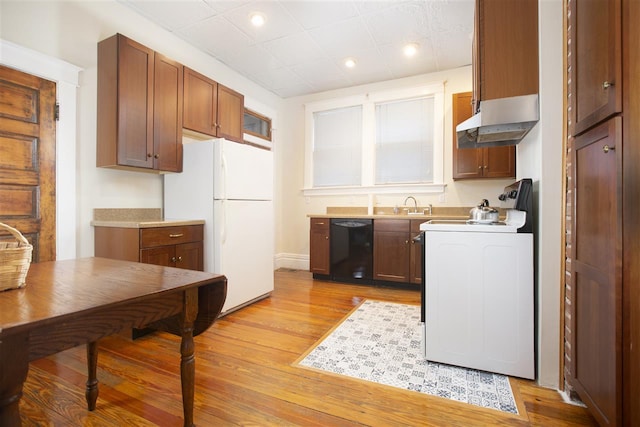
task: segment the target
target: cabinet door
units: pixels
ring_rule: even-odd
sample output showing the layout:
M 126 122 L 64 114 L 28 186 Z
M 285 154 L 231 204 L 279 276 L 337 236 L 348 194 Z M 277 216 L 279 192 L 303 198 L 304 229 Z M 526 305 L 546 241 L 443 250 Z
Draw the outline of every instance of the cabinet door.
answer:
M 406 232 L 388 232 L 374 231 L 374 279 L 406 283 L 410 282 L 409 273 L 410 251 L 410 233 Z
M 410 283 L 417 284 L 422 284 L 422 268 L 424 261 L 422 251 L 423 242 L 418 242 L 413 239 L 421 235 L 420 224 L 426 221 L 422 220 L 411 220 L 411 237 L 410 260 Z
M 480 101 L 492 99 L 538 93 L 538 0 L 476 0 L 476 22 L 478 29 L 476 36 L 476 54 L 474 90 Z
M 218 84 L 217 113 L 217 136 L 241 143 L 243 140 L 244 100 L 243 95 L 222 85 Z
M 183 124 L 184 128 L 216 137 L 217 121 L 217 83 L 209 78 L 184 66 L 184 90 L 183 113 Z
M 175 267 L 175 261 L 176 253 L 174 244 L 169 246 L 162 246 L 146 249 L 140 249 L 140 262 L 143 263 L 171 267 Z
M 592 0 L 590 1 L 575 1 L 569 2 L 571 9 L 570 17 L 571 23 L 570 63 L 572 70 L 571 85 L 572 103 L 570 112 L 571 116 L 571 133 L 576 136 L 588 128 L 614 114 L 622 111 L 621 46 L 621 0 Z
M 400 219 L 382 219 L 374 221 L 374 279 L 408 283 L 410 282 L 410 238 L 411 224 L 410 220 Z
M 175 267 L 192 270 L 202 271 L 204 270 L 203 261 L 203 242 L 203 241 L 176 245 L 175 250 Z
M 117 161 L 118 165 L 146 168 L 153 169 L 153 120 L 154 54 L 153 50 L 123 36 L 117 35 L 118 44 L 117 65 L 117 83 L 113 93 L 117 95 L 117 107 L 118 120 L 113 126 L 117 126 Z
M 154 91 L 154 111 L 153 115 L 154 135 L 154 168 L 158 170 L 176 172 L 182 172 L 182 133 L 183 81 L 183 66 L 175 61 L 156 53 L 155 58 Z
M 468 148 L 462 149 L 458 149 L 457 145 L 456 128 L 457 125 L 472 116 L 472 92 L 461 93 L 453 94 L 452 99 L 453 144 L 453 179 L 466 179 L 481 178 L 483 171 L 482 167 L 483 157 L 482 149 Z
M 330 275 L 330 234 L 329 219 L 325 219 L 311 218 L 310 235 L 310 271 L 315 274 Z
M 621 402 L 622 294 L 622 258 L 621 201 L 619 197 L 621 186 L 618 180 L 622 159 L 621 120 L 618 116 L 576 138 L 573 157 L 574 171 L 573 249 L 572 274 L 573 279 L 571 324 L 572 378 L 571 383 L 601 425 L 621 425 Z
M 494 147 L 481 149 L 483 150 L 483 177 L 487 178 L 510 177 L 515 177 L 515 146 L 506 146 L 504 147 Z

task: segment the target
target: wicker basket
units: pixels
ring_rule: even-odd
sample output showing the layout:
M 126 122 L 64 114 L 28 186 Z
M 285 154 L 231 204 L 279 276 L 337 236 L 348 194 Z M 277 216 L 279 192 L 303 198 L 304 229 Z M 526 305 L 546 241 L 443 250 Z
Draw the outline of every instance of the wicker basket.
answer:
M 6 230 L 13 235 L 17 242 L 9 241 L 0 241 L 0 291 L 19 288 L 24 286 L 27 273 L 31 262 L 33 247 L 23 235 L 18 230 L 0 222 L 0 231 Z

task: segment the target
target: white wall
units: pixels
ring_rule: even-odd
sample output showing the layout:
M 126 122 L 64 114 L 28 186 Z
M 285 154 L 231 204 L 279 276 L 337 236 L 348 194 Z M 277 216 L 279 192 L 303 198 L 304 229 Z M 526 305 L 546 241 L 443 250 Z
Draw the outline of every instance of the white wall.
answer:
M 452 105 L 452 94 L 471 90 L 471 66 L 402 79 L 286 99 L 279 116 L 286 117 L 286 122 L 278 132 L 280 143 L 276 161 L 280 166 L 276 174 L 276 182 L 281 191 L 277 205 L 281 209 L 279 213 L 280 219 L 276 232 L 278 261 L 277 265 L 289 267 L 308 268 L 309 240 L 309 223 L 308 214 L 325 214 L 327 206 L 355 206 L 366 207 L 368 203 L 368 196 L 305 196 L 301 193 L 304 186 L 305 130 L 304 104 L 311 102 L 378 91 L 411 87 L 445 81 L 444 160 L 444 182 L 446 186 L 445 194 L 415 194 L 420 206 L 431 204 L 435 207 L 442 206 L 476 206 L 481 199 L 486 198 L 494 205 L 499 205 L 497 197 L 506 185 L 513 183 L 512 179 L 502 179 L 459 181 L 452 181 L 452 149 L 453 142 Z M 389 206 L 402 205 L 408 194 L 375 196 L 375 205 L 380 206 Z
M 73 191 L 76 197 L 75 222 L 67 225 L 57 238 L 63 242 L 75 236 L 76 247 L 74 256 L 90 256 L 94 254 L 93 239 L 93 230 L 90 224 L 94 208 L 116 207 L 161 208 L 163 204 L 162 195 L 162 179 L 161 175 L 96 168 L 97 45 L 99 41 L 119 32 L 216 80 L 244 94 L 248 102 L 268 106 L 276 112 L 281 100 L 273 94 L 263 89 L 159 27 L 112 0 L 90 1 L 25 1 L 1 0 L 0 5 L 0 39 L 22 46 L 65 61 L 82 68 L 77 95 L 77 126 L 76 130 L 75 163 L 57 171 L 63 182 L 75 182 L 75 188 L 58 188 L 58 199 L 65 199 L 67 191 Z M 73 207 L 65 206 L 64 210 L 58 212 L 59 217 L 70 211 Z M 66 247 L 58 250 L 60 257 L 70 257 L 65 251 Z M 70 111 L 61 104 L 61 114 Z

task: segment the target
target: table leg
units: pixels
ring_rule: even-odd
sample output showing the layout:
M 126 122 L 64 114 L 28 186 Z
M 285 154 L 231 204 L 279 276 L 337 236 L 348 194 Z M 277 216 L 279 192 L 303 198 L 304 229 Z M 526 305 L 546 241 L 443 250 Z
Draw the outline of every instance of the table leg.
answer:
M 180 348 L 181 356 L 181 380 L 183 404 L 184 422 L 184 427 L 194 427 L 193 411 L 194 407 L 195 371 L 195 362 L 193 332 L 194 322 L 197 316 L 198 308 L 198 288 L 185 291 L 185 298 L 183 310 L 181 318 L 181 344 Z
M 98 388 L 97 369 L 98 349 L 97 340 L 86 345 L 87 357 L 88 379 L 87 377 L 85 396 L 89 411 L 95 410 L 99 391 Z
M 19 409 L 19 402 L 22 396 L 23 385 L 28 375 L 29 363 L 29 340 L 27 335 L 18 334 L 16 335 L 3 337 L 0 341 L 0 426 L 7 427 L 17 427 L 21 425 L 21 421 Z

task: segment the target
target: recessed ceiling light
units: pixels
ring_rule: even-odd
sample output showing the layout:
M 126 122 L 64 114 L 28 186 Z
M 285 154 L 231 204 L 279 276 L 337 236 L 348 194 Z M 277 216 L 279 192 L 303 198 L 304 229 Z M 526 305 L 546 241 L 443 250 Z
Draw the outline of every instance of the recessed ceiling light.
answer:
M 411 57 L 415 55 L 417 53 L 419 45 L 416 43 L 407 43 L 403 48 L 403 52 L 406 56 Z
M 356 63 L 355 59 L 351 58 L 346 58 L 344 62 L 345 67 L 350 68 L 354 68 L 356 64 Z
M 250 14 L 250 20 L 253 26 L 257 27 L 261 27 L 265 22 L 266 20 L 265 16 L 261 13 L 258 12 L 254 12 Z

